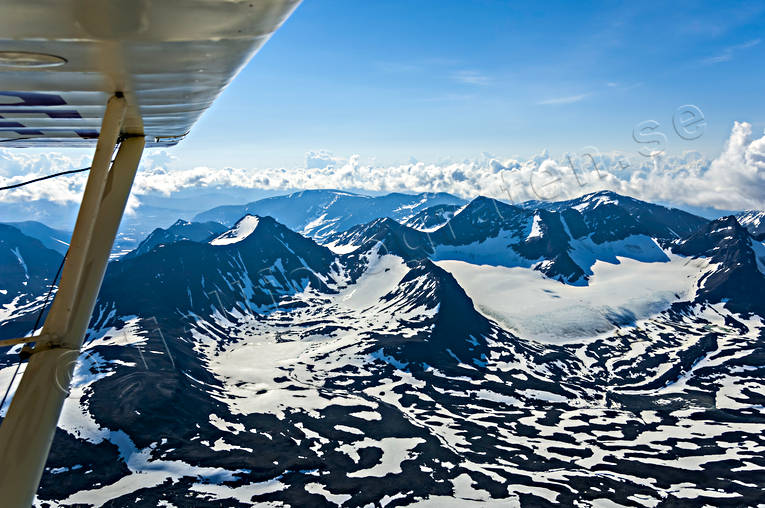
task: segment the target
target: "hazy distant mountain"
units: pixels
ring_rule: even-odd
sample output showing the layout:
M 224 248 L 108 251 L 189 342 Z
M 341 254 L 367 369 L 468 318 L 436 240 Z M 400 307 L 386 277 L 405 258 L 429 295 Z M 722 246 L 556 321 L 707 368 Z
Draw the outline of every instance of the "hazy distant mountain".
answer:
M 48 227 L 64 231 L 72 229 L 76 218 L 79 207 L 78 203 L 62 203 L 45 200 L 36 200 L 32 201 L 10 202 L 0 202 L 0 216 L 4 223 L 14 223 L 32 221 L 43 223 Z
M 426 208 L 441 204 L 458 205 L 464 204 L 464 200 L 445 193 L 423 193 L 414 195 L 397 193 L 374 197 L 346 192 L 330 190 L 308 190 L 287 195 L 263 199 L 245 205 L 217 207 L 197 215 L 194 221 L 214 221 L 230 225 L 246 214 L 262 216 L 271 216 L 295 231 L 320 241 L 332 234 L 344 231 L 356 225 L 363 224 L 382 217 L 389 217 L 400 222 L 404 222 Z
M 24 221 L 22 222 L 9 222 L 5 224 L 15 227 L 20 230 L 23 234 L 39 240 L 46 248 L 54 250 L 63 255 L 67 252 L 72 233 L 69 231 L 53 229 L 39 222 L 33 221 Z
M 136 249 L 126 254 L 125 257 L 131 257 L 146 253 L 161 245 L 169 244 L 184 240 L 188 240 L 198 242 L 202 242 L 220 234 L 228 229 L 227 227 L 215 222 L 198 223 L 186 221 L 180 219 L 167 229 L 157 228 L 145 239 L 140 243 Z

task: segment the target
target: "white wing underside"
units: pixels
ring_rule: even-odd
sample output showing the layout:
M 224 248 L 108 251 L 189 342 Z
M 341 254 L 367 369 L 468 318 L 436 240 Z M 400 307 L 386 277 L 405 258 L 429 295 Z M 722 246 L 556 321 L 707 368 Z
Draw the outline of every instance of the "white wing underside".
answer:
M 19 147 L 41 145 L 76 146 L 95 144 L 108 98 L 118 92 L 124 92 L 128 105 L 128 112 L 122 130 L 124 135 L 146 135 L 147 146 L 170 146 L 179 142 L 225 87 L 297 6 L 299 0 L 4 0 L 0 5 L 0 147 Z M 8 65 L 20 55 L 59 65 L 43 67 Z

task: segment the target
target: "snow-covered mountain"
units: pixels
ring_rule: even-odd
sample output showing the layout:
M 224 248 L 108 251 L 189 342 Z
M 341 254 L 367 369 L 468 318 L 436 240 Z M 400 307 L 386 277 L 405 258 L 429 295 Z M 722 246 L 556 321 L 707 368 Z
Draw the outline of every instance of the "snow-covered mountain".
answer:
M 228 228 L 219 223 L 213 222 L 200 223 L 187 221 L 180 219 L 166 229 L 157 228 L 151 233 L 140 243 L 136 249 L 126 254 L 125 257 L 131 257 L 146 253 L 161 245 L 169 244 L 184 240 L 200 242 L 207 240 L 222 233 L 228 229 Z
M 4 224 L 14 227 L 20 231 L 25 235 L 39 240 L 46 248 L 53 250 L 63 255 L 66 255 L 71 237 L 71 232 L 51 228 L 39 222 L 33 221 L 24 221 L 20 222 L 9 222 Z
M 352 253 L 358 254 L 366 253 L 373 249 L 384 249 L 385 253 L 396 255 L 407 261 L 427 258 L 432 254 L 433 246 L 427 235 L 417 230 L 401 224 L 390 218 L 384 217 L 365 224 L 355 226 L 341 233 L 331 235 L 325 239 L 325 245 L 337 253 L 343 254 Z
M 426 232 L 434 231 L 445 224 L 457 213 L 465 206 L 463 205 L 444 204 L 431 206 L 425 209 L 413 216 L 403 222 L 406 225 L 412 228 Z
M 672 247 L 672 251 L 688 256 L 708 258 L 712 268 L 706 272 L 699 282 L 696 299 L 717 303 L 726 302 L 726 306 L 737 312 L 755 312 L 765 316 L 765 245 L 752 237 L 748 231 L 732 216 L 727 216 L 707 224 Z
M 597 191 L 572 200 L 557 202 L 537 202 L 537 207 L 568 214 L 577 223 L 575 211 L 582 217 L 586 230 L 593 235 L 595 241 L 615 239 L 622 239 L 633 234 L 644 234 L 657 238 L 679 238 L 694 232 L 708 220 L 680 210 L 645 202 L 609 191 Z
M 25 335 L 32 330 L 44 298 L 50 287 L 62 261 L 62 255 L 55 251 L 46 247 L 37 239 L 23 233 L 16 227 L 0 223 L 0 332 L 3 338 L 12 338 Z
M 555 280 L 576 285 L 587 285 L 595 263 L 599 261 L 615 262 L 618 256 L 645 262 L 663 262 L 669 260 L 663 248 L 673 241 L 696 230 L 709 221 L 680 211 L 643 202 L 608 192 L 599 192 L 574 200 L 548 204 L 537 209 L 511 205 L 485 197 L 479 197 L 459 209 L 440 227 L 426 231 L 403 226 L 388 218 L 376 220 L 324 238 L 323 242 L 337 252 L 350 252 L 372 239 L 381 237 L 381 228 L 398 239 L 386 243 L 402 257 L 430 257 L 436 260 L 454 260 L 483 265 L 532 268 Z
M 316 240 L 321 240 L 332 234 L 344 231 L 353 226 L 366 223 L 382 217 L 389 217 L 400 222 L 405 222 L 427 208 L 439 205 L 463 205 L 464 200 L 445 193 L 423 193 L 414 195 L 395 193 L 375 197 L 347 192 L 331 190 L 308 190 L 287 195 L 262 199 L 245 205 L 217 207 L 197 215 L 194 220 L 199 222 L 212 221 L 230 225 L 246 214 L 262 216 L 271 216 L 291 229 Z
M 196 240 L 174 234 L 110 265 L 38 496 L 39 506 L 271 506 L 554 506 L 750 506 L 763 502 L 765 460 L 765 310 L 760 306 L 765 247 L 731 216 L 713 222 L 609 193 L 542 207 L 513 206 L 482 197 L 453 209 L 439 228 L 409 227 L 385 215 L 320 238 L 308 238 L 268 215 L 241 215 L 227 230 Z M 0 379 L 9 379 L 15 355 L 7 355 Z
M 141 315 L 149 313 L 161 320 L 176 320 L 179 313 L 210 314 L 212 306 L 236 306 L 243 312 L 257 312 L 274 304 L 277 299 L 304 290 L 309 286 L 328 292 L 326 280 L 331 275 L 336 258 L 330 250 L 290 230 L 270 217 L 256 217 L 248 215 L 239 220 L 232 228 L 204 243 L 181 239 L 174 243 L 160 244 L 144 254 L 137 254 L 110 264 L 100 295 L 100 302 L 104 302 L 103 313 L 113 309 L 123 314 Z M 127 287 L 134 296 L 128 300 L 123 296 Z
M 761 241 L 765 241 L 765 211 L 755 210 L 748 210 L 740 213 L 736 215 L 738 222 L 748 230 L 752 235 L 752 236 Z

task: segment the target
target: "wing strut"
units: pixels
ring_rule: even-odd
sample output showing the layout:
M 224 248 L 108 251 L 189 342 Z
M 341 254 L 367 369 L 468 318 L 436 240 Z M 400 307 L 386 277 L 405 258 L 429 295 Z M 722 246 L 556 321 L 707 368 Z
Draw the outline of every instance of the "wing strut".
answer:
M 68 395 L 69 385 L 102 281 L 113 244 L 142 154 L 145 142 L 144 135 L 120 139 L 120 133 L 127 106 L 121 93 L 109 99 L 102 123 L 100 134 L 58 290 L 40 335 L 35 338 L 35 348 L 25 347 L 30 355 L 28 364 L 0 429 L 0 488 L 5 508 L 27 508 L 32 504 L 47 458 L 64 401 Z M 110 165 L 113 152 L 119 143 L 119 151 Z

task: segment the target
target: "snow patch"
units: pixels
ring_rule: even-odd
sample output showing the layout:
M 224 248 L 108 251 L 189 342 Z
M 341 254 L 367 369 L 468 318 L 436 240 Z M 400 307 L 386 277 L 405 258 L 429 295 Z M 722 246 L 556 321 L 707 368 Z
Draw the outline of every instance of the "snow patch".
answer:
M 525 268 L 479 265 L 470 264 L 462 261 L 438 261 L 438 265 L 451 273 L 475 303 L 480 312 L 523 337 L 548 342 L 562 343 L 579 341 L 609 332 L 617 327 L 630 326 L 636 321 L 663 311 L 674 301 L 691 300 L 697 282 L 708 263 L 704 260 L 693 260 L 669 253 L 669 261 L 649 263 L 618 257 L 619 265 L 597 260 L 592 267 L 593 274 L 588 286 L 571 286 L 549 279 L 539 272 Z
M 751 242 L 752 248 L 754 252 L 757 266 L 760 272 L 765 275 L 765 243 L 752 240 Z
M 378 441 L 370 438 L 350 444 L 339 446 L 338 450 L 348 455 L 354 462 L 358 463 L 360 459 L 359 450 L 372 447 L 379 448 L 383 454 L 378 464 L 370 468 L 352 472 L 346 476 L 354 478 L 365 477 L 383 477 L 389 474 L 400 474 L 402 470 L 401 465 L 405 460 L 409 460 L 415 457 L 413 451 L 418 444 L 426 442 L 421 438 L 399 438 L 387 437 Z
M 536 238 L 542 238 L 541 221 L 539 214 L 534 214 L 531 230 L 529 234 L 525 240 L 530 240 Z
M 335 298 L 339 305 L 359 310 L 376 305 L 381 297 L 393 291 L 409 270 L 401 258 L 388 254 L 381 256 L 372 253 L 366 272 L 359 278 L 357 282 L 339 293 Z
M 239 220 L 233 228 L 225 232 L 211 241 L 210 242 L 211 245 L 226 245 L 240 242 L 252 234 L 258 226 L 260 220 L 257 216 L 247 215 Z

